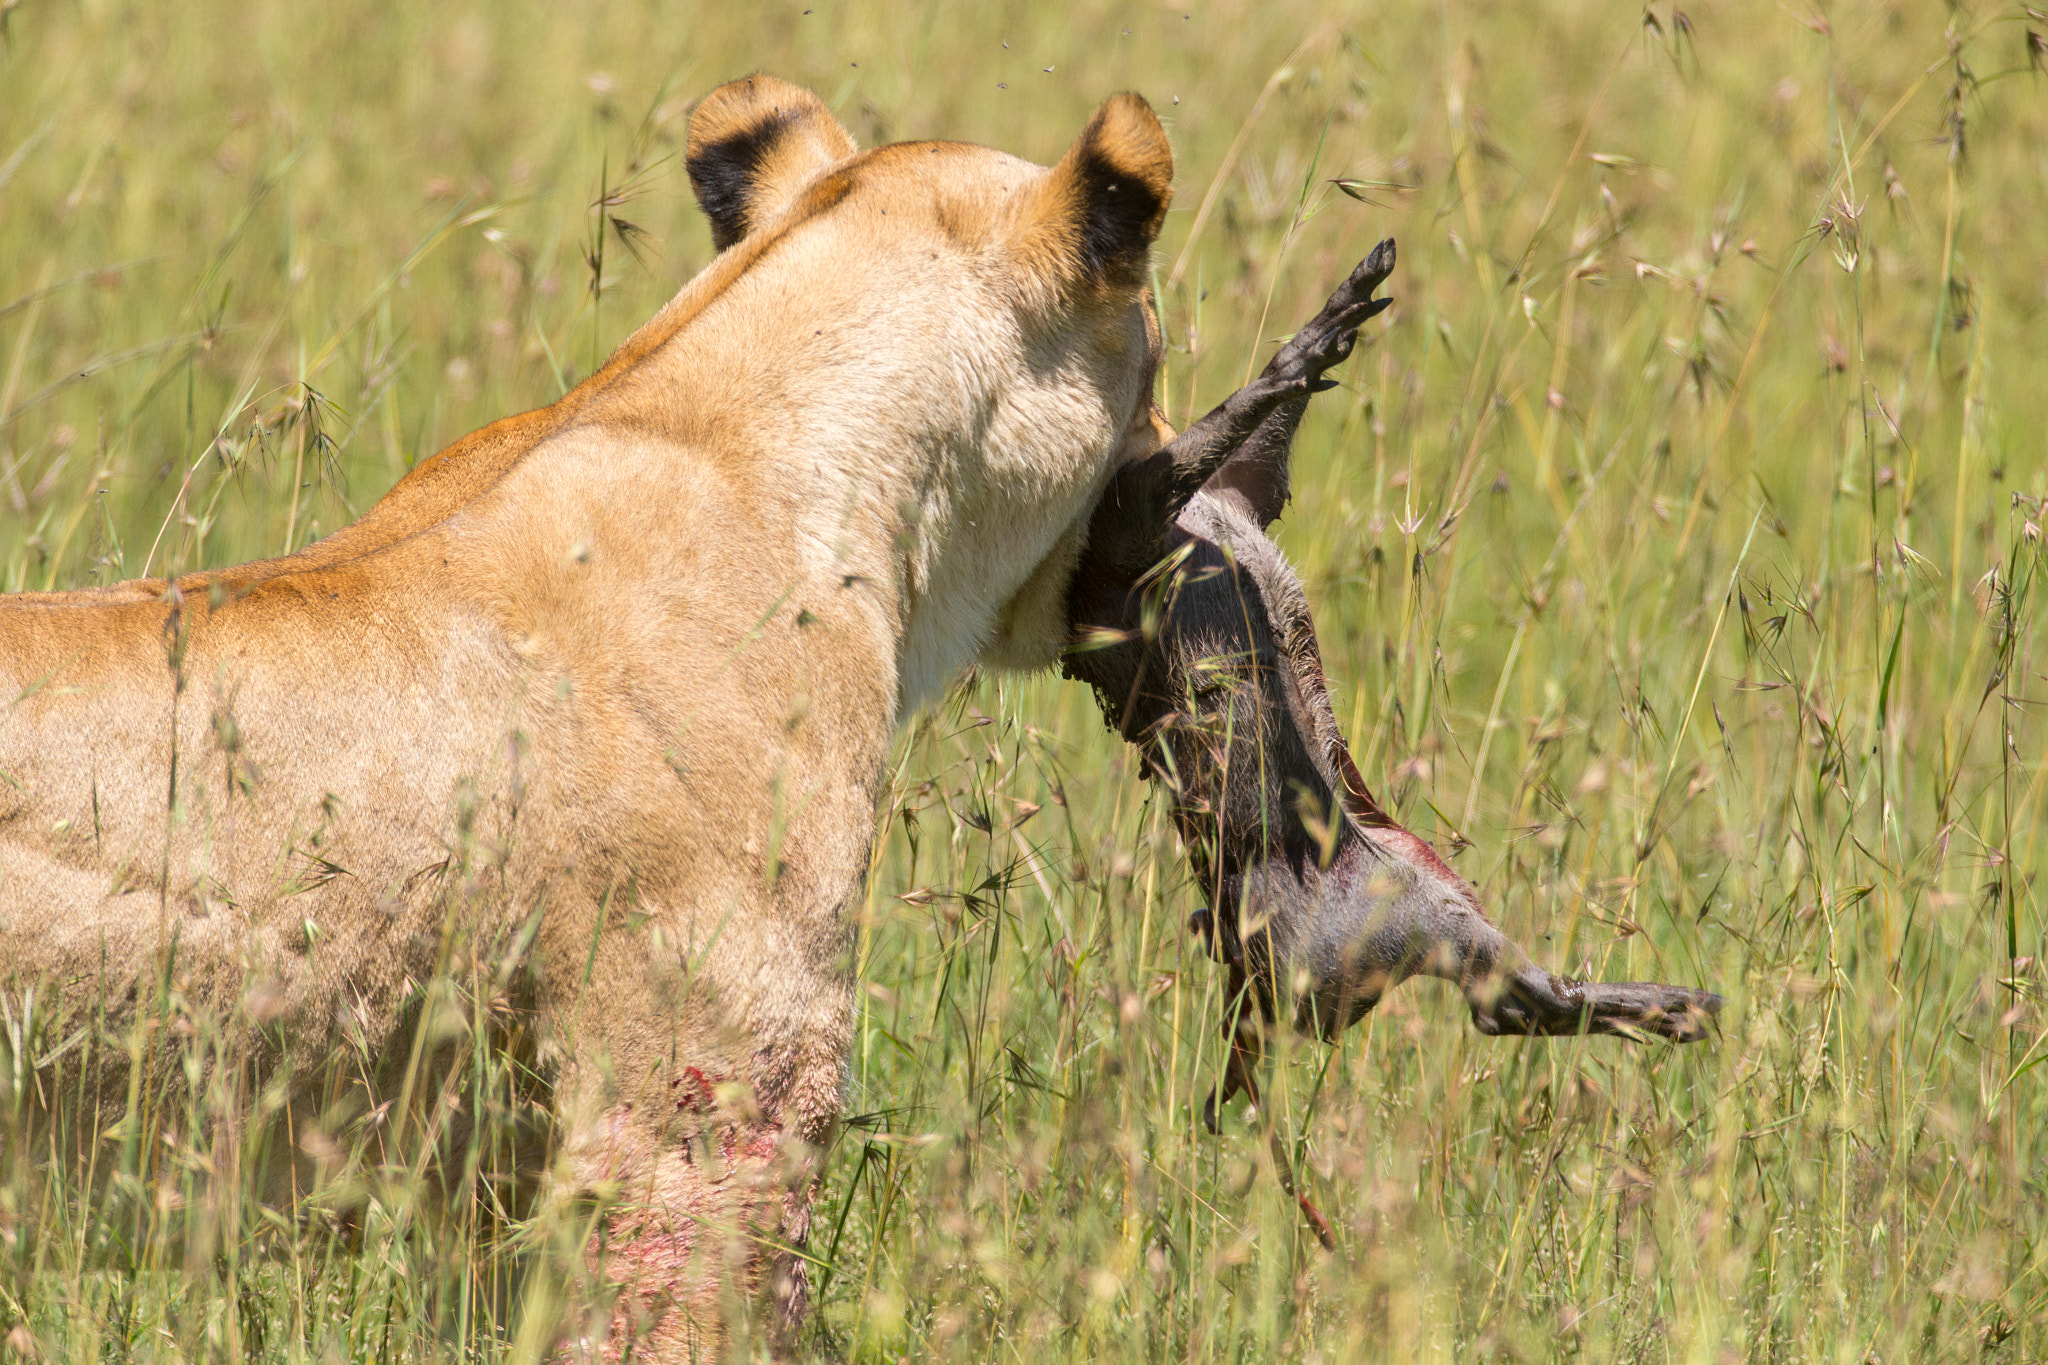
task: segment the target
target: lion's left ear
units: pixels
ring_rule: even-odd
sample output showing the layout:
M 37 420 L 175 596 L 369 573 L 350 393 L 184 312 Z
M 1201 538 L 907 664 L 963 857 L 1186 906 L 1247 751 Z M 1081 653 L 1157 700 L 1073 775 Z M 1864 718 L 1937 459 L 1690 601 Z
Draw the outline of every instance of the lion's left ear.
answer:
M 718 87 L 701 100 L 690 118 L 686 157 L 687 172 L 702 209 L 710 220 L 714 245 L 722 252 L 770 217 L 823 169 L 851 156 L 858 150 L 852 137 L 811 90 L 759 73 Z

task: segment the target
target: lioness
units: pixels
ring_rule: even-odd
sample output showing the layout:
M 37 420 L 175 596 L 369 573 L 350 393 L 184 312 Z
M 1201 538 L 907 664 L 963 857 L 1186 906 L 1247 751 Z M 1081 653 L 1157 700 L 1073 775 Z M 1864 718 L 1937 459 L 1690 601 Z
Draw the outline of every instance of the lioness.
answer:
M 577 1188 L 606 1194 L 602 1274 L 622 1287 L 614 1310 L 574 1329 L 585 1345 L 660 1361 L 718 1351 L 720 1286 L 770 1292 L 785 1324 L 802 1312 L 813 1165 L 842 1105 L 853 1020 L 846 909 L 861 889 L 894 724 L 967 663 L 1050 664 L 1065 637 L 1065 590 L 1089 510 L 1112 470 L 1160 443 L 1150 392 L 1159 344 L 1143 267 L 1170 197 L 1172 153 L 1154 113 L 1134 94 L 1108 101 L 1051 170 L 981 146 L 923 141 L 862 152 L 814 93 L 758 74 L 706 95 L 690 121 L 686 167 L 721 253 L 597 372 L 552 406 L 485 427 L 418 466 L 358 523 L 293 556 L 179 578 L 0 599 L 0 986 L 35 990 L 59 1037 L 91 1025 L 65 1062 L 71 1090 L 111 1122 L 136 1094 L 176 1093 L 163 1049 L 123 1045 L 161 980 L 306 1069 L 348 1033 L 402 1052 L 404 1007 L 453 941 L 530 942 L 561 1157 Z

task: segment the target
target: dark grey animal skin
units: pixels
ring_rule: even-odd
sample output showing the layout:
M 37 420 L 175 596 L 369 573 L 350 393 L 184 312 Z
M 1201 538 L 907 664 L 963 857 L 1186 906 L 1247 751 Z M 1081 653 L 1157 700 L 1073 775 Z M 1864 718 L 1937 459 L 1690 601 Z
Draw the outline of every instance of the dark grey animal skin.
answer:
M 1124 468 L 1098 504 L 1068 601 L 1075 640 L 1063 663 L 1067 676 L 1091 684 L 1110 726 L 1141 751 L 1148 775 L 1171 793 L 1177 826 L 1213 908 L 1193 920 L 1230 972 L 1232 1045 L 1220 1100 L 1251 1091 L 1262 1025 L 1286 1011 L 1297 1029 L 1329 1041 L 1372 1008 L 1388 988 L 1417 973 L 1445 978 L 1460 986 L 1481 1033 L 1566 1036 L 1583 1032 L 1699 1041 L 1721 997 L 1679 985 L 1586 983 L 1557 976 L 1535 965 L 1487 919 L 1472 888 L 1376 802 L 1354 764 L 1330 706 L 1312 618 L 1297 574 L 1265 532 L 1287 501 L 1290 445 L 1310 394 L 1334 385 L 1322 376 L 1350 354 L 1360 325 L 1391 302 L 1371 297 L 1395 266 L 1394 242 L 1381 242 L 1259 376 L 1145 462 Z M 1215 1095 L 1204 1116 L 1215 1127 Z

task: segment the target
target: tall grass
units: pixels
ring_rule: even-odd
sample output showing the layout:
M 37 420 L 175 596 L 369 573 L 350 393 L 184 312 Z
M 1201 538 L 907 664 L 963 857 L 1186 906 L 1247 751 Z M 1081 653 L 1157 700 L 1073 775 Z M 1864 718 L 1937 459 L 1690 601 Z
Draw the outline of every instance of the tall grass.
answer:
M 1283 543 L 1303 569 L 1353 747 L 1383 797 L 1457 863 L 1511 933 L 1559 970 L 1710 985 L 1729 995 L 1719 1038 L 1695 1049 L 1480 1039 L 1449 992 L 1406 986 L 1334 1049 L 1295 1044 L 1275 1062 L 1266 1113 L 1209 1138 L 1194 1113 L 1219 1071 L 1218 982 L 1181 928 L 1194 900 L 1165 814 L 1079 690 L 1048 679 L 972 679 L 904 736 L 858 942 L 863 1005 L 846 1130 L 831 1158 L 815 1234 L 813 1346 L 854 1359 L 2016 1361 L 2048 1359 L 2048 1101 L 2043 1094 L 2043 438 L 2048 426 L 2047 19 L 2014 5 L 1319 5 L 698 6 L 26 3 L 0 6 L 0 588 L 82 585 L 287 551 L 352 519 L 413 462 L 490 418 L 554 398 L 709 256 L 677 159 L 690 98 L 756 66 L 814 85 L 862 140 L 948 135 L 1051 161 L 1105 93 L 1137 87 L 1171 124 L 1181 189 L 1156 262 L 1171 351 L 1161 391 L 1176 421 L 1224 395 L 1380 234 L 1400 238 L 1399 305 L 1304 429 Z M 136 1113 L 81 1177 L 37 1160 L 22 1120 L 36 1087 L 62 1089 L 65 1039 L 36 1037 L 34 1000 L 0 991 L 14 1071 L 0 1082 L 0 1356 L 54 1360 L 532 1358 L 542 1256 L 576 1237 L 573 1211 L 534 1209 L 507 1172 L 534 1090 L 507 1020 L 517 968 L 477 947 L 421 992 L 459 1066 L 405 1115 L 342 1114 L 329 1183 L 295 1204 L 238 1175 L 278 1133 L 274 1098 L 203 1057 L 210 1031 L 164 982 L 153 1027 L 205 1077 L 178 1112 Z M 1339 1247 L 1320 1252 L 1272 1178 L 1261 1124 L 1295 1144 Z

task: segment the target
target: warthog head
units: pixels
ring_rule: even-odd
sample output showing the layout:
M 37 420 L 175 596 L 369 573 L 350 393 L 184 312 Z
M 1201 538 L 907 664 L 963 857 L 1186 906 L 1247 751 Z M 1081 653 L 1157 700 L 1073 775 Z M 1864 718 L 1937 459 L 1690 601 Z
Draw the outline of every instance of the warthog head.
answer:
M 1197 913 L 1194 924 L 1230 971 L 1234 1044 L 1223 1098 L 1250 1086 L 1259 1022 L 1289 1013 L 1296 1028 L 1329 1040 L 1373 1007 L 1389 987 L 1418 972 L 1456 981 L 1468 999 L 1476 1027 L 1488 1034 L 1610 1033 L 1696 1041 L 1721 999 L 1707 992 L 1653 984 L 1592 984 L 1562 979 L 1535 966 L 1484 916 L 1473 888 L 1376 802 L 1351 758 L 1329 702 L 1313 621 L 1298 575 L 1265 531 L 1287 502 L 1290 445 L 1310 393 L 1333 385 L 1322 375 L 1349 355 L 1359 326 L 1390 303 L 1371 297 L 1395 266 L 1392 240 L 1381 243 L 1254 381 L 1147 460 L 1123 468 L 1097 507 L 1068 601 L 1074 641 L 1063 665 L 1068 676 L 1092 684 L 1108 723 L 1141 751 L 1148 775 L 1171 793 L 1177 826 L 1214 910 Z

